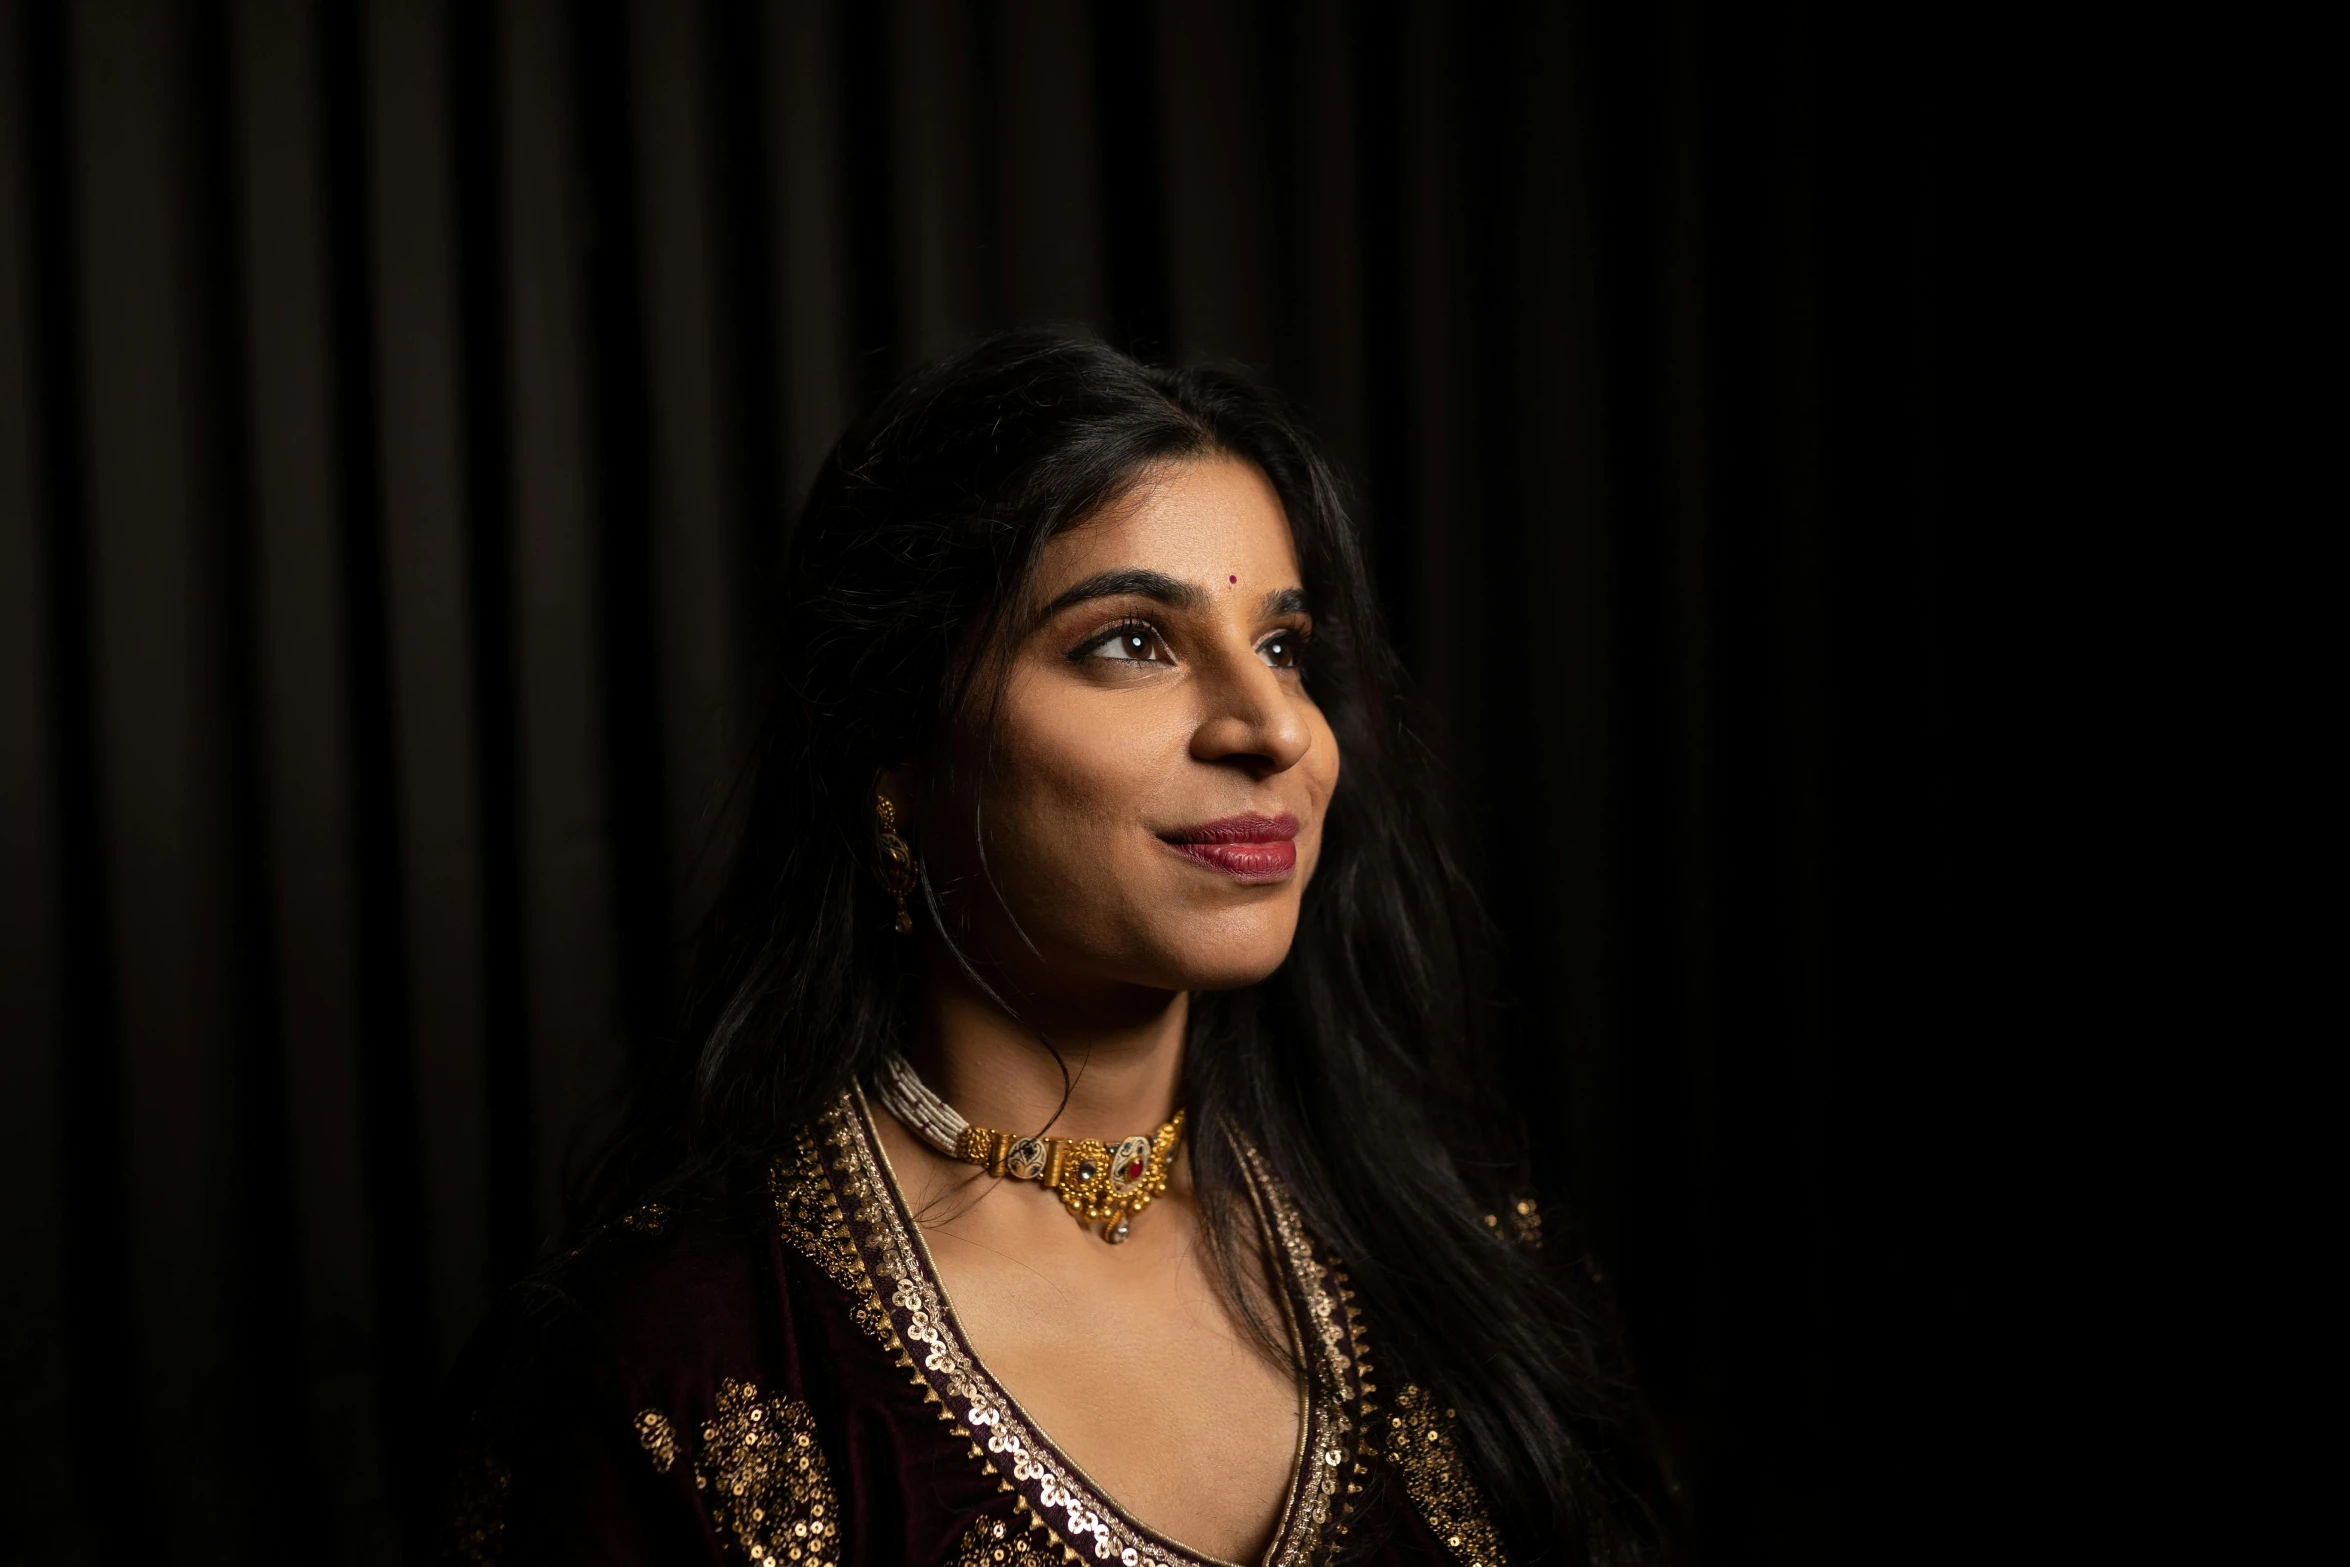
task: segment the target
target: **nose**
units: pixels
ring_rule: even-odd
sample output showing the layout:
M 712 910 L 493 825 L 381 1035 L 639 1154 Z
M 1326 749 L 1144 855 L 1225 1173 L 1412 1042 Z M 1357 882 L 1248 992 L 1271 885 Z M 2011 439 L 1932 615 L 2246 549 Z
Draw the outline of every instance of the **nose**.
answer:
M 1255 777 L 1273 776 L 1297 765 L 1312 747 L 1312 732 L 1299 711 L 1300 702 L 1278 673 L 1261 661 L 1252 649 L 1224 662 L 1214 679 L 1201 683 L 1208 700 L 1191 742 L 1191 755 L 1201 762 L 1245 767 Z

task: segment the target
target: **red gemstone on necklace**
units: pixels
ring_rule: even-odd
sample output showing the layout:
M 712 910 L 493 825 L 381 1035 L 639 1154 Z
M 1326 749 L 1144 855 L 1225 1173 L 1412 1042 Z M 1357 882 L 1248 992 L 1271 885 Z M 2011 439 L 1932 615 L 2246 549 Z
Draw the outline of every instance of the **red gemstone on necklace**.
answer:
M 1141 1160 L 1132 1160 L 1127 1166 L 1125 1172 L 1125 1178 L 1130 1181 L 1139 1178 L 1145 1168 Z

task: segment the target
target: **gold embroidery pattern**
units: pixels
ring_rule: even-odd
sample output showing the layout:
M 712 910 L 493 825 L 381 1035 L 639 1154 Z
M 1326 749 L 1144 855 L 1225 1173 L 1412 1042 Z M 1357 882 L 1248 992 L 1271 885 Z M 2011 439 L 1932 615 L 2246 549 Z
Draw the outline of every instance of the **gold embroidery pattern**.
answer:
M 1542 1218 L 1537 1202 L 1531 1198 L 1524 1198 L 1515 1202 L 1509 1212 L 1497 1214 L 1489 1213 L 1483 1217 L 1487 1227 L 1505 1236 L 1516 1245 L 1529 1249 L 1540 1249 L 1542 1245 Z
M 514 1480 L 510 1470 L 487 1451 L 471 1456 L 459 1466 L 451 1482 L 449 1531 L 446 1548 L 449 1559 L 468 1567 L 494 1567 L 502 1549 L 505 1500 Z
M 1238 1147 L 1262 1206 L 1268 1213 L 1291 1275 L 1303 1287 L 1314 1343 L 1319 1346 L 1331 1383 L 1342 1388 L 1348 1385 L 1351 1368 L 1349 1323 L 1360 1314 L 1349 1303 L 1351 1291 L 1341 1293 L 1323 1262 L 1301 1216 L 1287 1198 L 1259 1154 L 1244 1143 Z
M 1097 1560 L 1120 1562 L 1121 1567 L 1171 1567 L 1176 1559 L 1156 1542 L 1127 1528 L 1057 1462 L 947 1329 L 944 1304 L 920 1262 L 915 1238 L 899 1217 L 862 1129 L 852 1124 L 845 1104 L 826 1116 L 826 1139 L 838 1153 L 834 1166 L 843 1176 L 854 1218 L 868 1226 L 871 1285 L 905 1316 L 900 1338 L 910 1347 L 921 1346 L 922 1361 L 912 1380 L 926 1384 L 925 1398 L 940 1403 L 940 1416 L 990 1475 L 1003 1475 L 996 1460 L 1003 1459 L 1024 1506 L 1032 1506 L 1051 1528 L 1050 1513 L 1058 1509 L 1066 1520 L 1054 1532 L 1081 1540 Z
M 1426 1521 L 1464 1567 L 1506 1567 L 1505 1558 L 1480 1491 L 1458 1451 L 1453 1434 L 1455 1411 L 1438 1409 L 1431 1398 L 1417 1386 L 1405 1386 L 1396 1396 L 1386 1432 L 1385 1455 L 1403 1478 L 1407 1493 Z
M 770 1171 L 770 1189 L 782 1234 L 837 1286 L 859 1297 L 850 1314 L 859 1327 L 893 1350 L 900 1347 L 886 1309 L 875 1296 L 812 1137 L 803 1129 L 796 1137 L 794 1154 L 790 1162 L 779 1161 Z
M 651 1458 L 657 1472 L 666 1474 L 673 1466 L 677 1456 L 678 1446 L 674 1429 L 660 1411 L 648 1408 L 635 1417 L 634 1426 L 640 1443 Z
M 1308 1461 L 1298 1479 L 1291 1512 L 1301 1525 L 1292 1536 L 1302 1542 L 1315 1541 L 1326 1526 L 1336 1535 L 1347 1534 L 1353 1503 L 1338 1500 L 1343 1471 L 1352 1462 L 1345 1495 L 1359 1497 L 1364 1466 L 1355 1450 L 1356 1417 L 1362 1414 L 1360 1314 L 1343 1274 L 1321 1256 L 1300 1215 L 1260 1154 L 1237 1136 L 1234 1143 L 1249 1181 L 1251 1195 L 1274 1235 L 1287 1277 L 1308 1318 L 1301 1336 L 1309 1353 L 1319 1347 L 1328 1387 L 1336 1389 L 1342 1402 L 1333 1403 L 1327 1395 L 1316 1398 L 1317 1418 L 1309 1435 Z M 1347 1403 L 1358 1406 L 1350 1416 Z
M 658 1237 L 666 1231 L 672 1211 L 663 1203 L 647 1202 L 624 1214 L 617 1219 L 596 1227 L 581 1238 L 580 1242 L 563 1254 L 561 1261 L 567 1263 L 576 1259 L 605 1239 L 616 1229 L 648 1237 Z
M 1345 1270 L 1335 1255 L 1326 1254 L 1321 1261 L 1339 1298 L 1344 1313 L 1348 1356 L 1352 1364 L 1354 1379 L 1353 1415 L 1364 1431 L 1374 1430 L 1373 1417 L 1380 1407 L 1372 1397 L 1376 1390 L 1361 1309 L 1352 1304 L 1355 1297 Z M 1358 1444 L 1344 1487 L 1333 1508 L 1331 1532 L 1340 1539 L 1350 1533 L 1353 1514 L 1362 1494 L 1368 1469 Z
M 1042 1526 L 1032 1518 L 1026 1528 L 1007 1524 L 1005 1520 L 981 1518 L 972 1524 L 956 1544 L 951 1567 L 1058 1567 L 1061 1560 L 1050 1541 L 1040 1544 L 1033 1536 Z
M 711 1496 L 711 1513 L 723 1537 L 729 1537 L 753 1567 L 835 1567 L 842 1555 L 838 1502 L 808 1406 L 787 1396 L 763 1396 L 755 1385 L 728 1378 L 719 1384 L 715 1416 L 701 1427 L 702 1455 L 697 1465 L 696 1486 Z
M 979 1365 L 950 1324 L 943 1298 L 923 1263 L 919 1241 L 887 1188 L 861 1092 L 853 1090 L 822 1118 L 822 1139 L 843 1192 L 842 1209 L 861 1238 L 869 1289 L 894 1310 L 906 1353 L 900 1361 L 974 1460 L 1014 1495 L 1015 1512 L 1036 1516 L 1051 1539 L 1082 1557 L 1123 1567 L 1188 1567 L 1195 1557 L 1126 1519 L 1061 1460 Z M 1303 1469 L 1269 1567 L 1298 1567 L 1316 1553 L 1345 1454 L 1339 1443 L 1349 1426 L 1327 1399 L 1316 1398 L 1310 1406 Z M 1334 1320 L 1338 1311 L 1325 1289 L 1303 1291 L 1321 1302 L 1317 1321 Z

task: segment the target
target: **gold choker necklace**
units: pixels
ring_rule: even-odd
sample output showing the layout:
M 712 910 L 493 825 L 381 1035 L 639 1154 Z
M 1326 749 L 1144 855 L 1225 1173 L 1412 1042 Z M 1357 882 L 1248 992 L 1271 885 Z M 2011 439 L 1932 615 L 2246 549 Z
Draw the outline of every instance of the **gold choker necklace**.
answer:
M 1032 1180 L 1057 1193 L 1069 1212 L 1087 1226 L 1100 1225 L 1104 1241 L 1115 1245 L 1127 1239 L 1131 1220 L 1165 1192 L 1186 1119 L 1180 1109 L 1151 1136 L 1132 1135 L 1111 1146 L 1095 1139 L 1027 1136 L 974 1126 L 928 1087 L 899 1053 L 892 1051 L 882 1062 L 875 1086 L 884 1104 L 913 1132 L 942 1154 L 986 1168 L 993 1177 Z

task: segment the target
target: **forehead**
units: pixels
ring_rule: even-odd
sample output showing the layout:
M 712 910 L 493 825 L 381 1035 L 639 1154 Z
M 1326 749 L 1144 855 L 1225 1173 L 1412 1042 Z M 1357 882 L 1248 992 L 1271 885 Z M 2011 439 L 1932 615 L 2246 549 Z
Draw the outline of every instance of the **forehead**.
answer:
M 1038 587 L 1047 600 L 1071 583 L 1101 571 L 1126 568 L 1152 570 L 1198 585 L 1241 586 L 1254 594 L 1300 584 L 1293 538 L 1277 494 L 1255 465 L 1228 456 L 1170 464 L 1153 471 L 1112 504 L 1049 542 L 1040 561 Z

